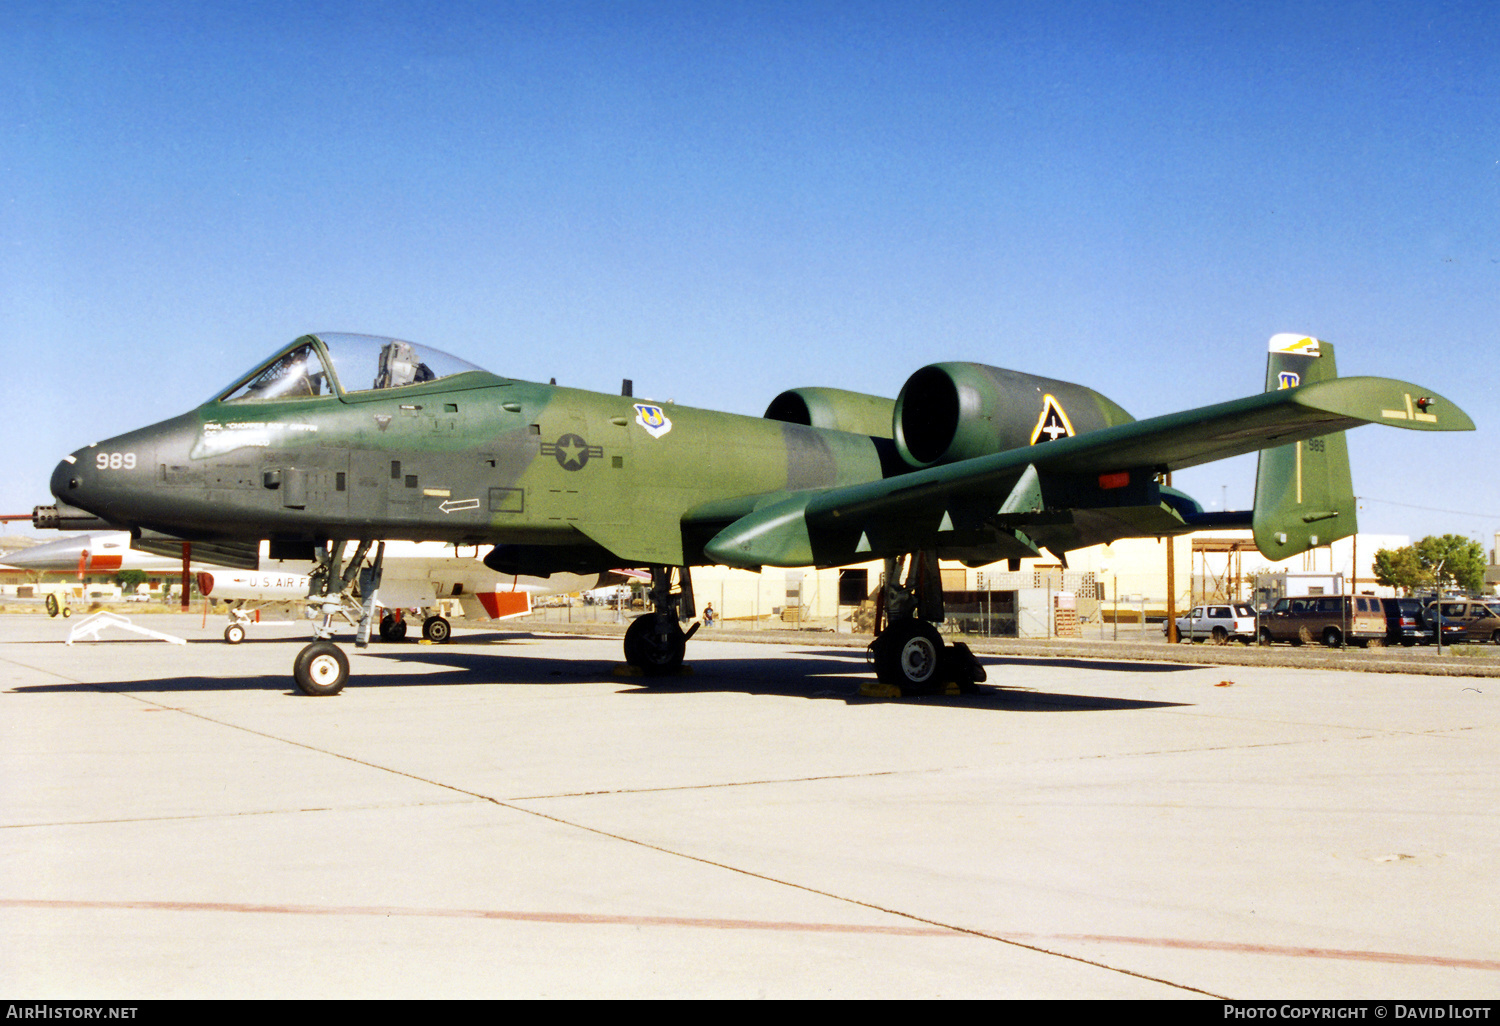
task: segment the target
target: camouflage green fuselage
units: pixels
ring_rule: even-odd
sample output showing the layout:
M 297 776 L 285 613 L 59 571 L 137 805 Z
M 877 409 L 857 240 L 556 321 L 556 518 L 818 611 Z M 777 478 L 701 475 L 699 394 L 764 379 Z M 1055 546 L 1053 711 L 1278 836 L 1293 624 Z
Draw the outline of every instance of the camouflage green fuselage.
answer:
M 515 546 L 532 572 L 654 563 L 680 565 L 702 559 L 678 528 L 686 511 L 705 503 L 801 489 L 824 488 L 882 478 L 881 439 L 854 434 L 515 380 L 475 371 L 393 390 L 263 401 L 211 402 L 169 421 L 76 453 L 82 472 L 109 479 L 120 501 L 105 500 L 97 512 L 135 527 L 191 539 L 253 535 L 294 546 L 336 538 L 369 537 Z

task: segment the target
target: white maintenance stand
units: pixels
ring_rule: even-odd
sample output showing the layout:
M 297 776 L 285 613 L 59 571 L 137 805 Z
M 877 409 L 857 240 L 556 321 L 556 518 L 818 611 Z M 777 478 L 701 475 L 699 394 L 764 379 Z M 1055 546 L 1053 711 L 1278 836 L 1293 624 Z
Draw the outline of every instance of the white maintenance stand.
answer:
M 185 639 L 133 624 L 127 617 L 107 611 L 100 611 L 80 621 L 71 628 L 65 644 L 72 645 L 75 640 L 99 641 L 99 634 L 105 627 L 117 627 L 124 630 L 177 645 L 186 645 Z

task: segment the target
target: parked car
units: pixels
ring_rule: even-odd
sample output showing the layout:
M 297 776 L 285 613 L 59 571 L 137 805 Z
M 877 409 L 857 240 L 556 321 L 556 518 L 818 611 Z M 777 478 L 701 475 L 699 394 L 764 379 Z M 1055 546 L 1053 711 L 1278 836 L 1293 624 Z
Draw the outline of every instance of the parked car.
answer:
M 1179 639 L 1191 642 L 1202 639 L 1209 640 L 1221 645 L 1236 640 L 1250 642 L 1256 638 L 1256 614 L 1248 604 L 1223 604 L 1194 607 L 1188 616 L 1176 618 Z
M 1270 611 L 1261 618 L 1258 637 L 1261 643 L 1289 642 L 1295 645 L 1319 642 L 1331 648 L 1349 643 L 1376 648 L 1384 644 L 1387 634 L 1386 614 L 1380 599 L 1368 596 L 1309 596 L 1280 599 Z
M 1432 644 L 1434 639 L 1431 623 L 1425 612 L 1423 600 L 1414 598 L 1388 598 L 1380 600 L 1385 613 L 1387 626 L 1386 639 L 1388 644 L 1398 644 L 1409 647 L 1419 644 Z
M 1443 600 L 1427 607 L 1428 617 L 1431 621 L 1433 606 L 1440 606 L 1444 643 L 1459 642 L 1492 642 L 1500 645 L 1500 617 L 1492 607 L 1484 602 L 1475 600 Z

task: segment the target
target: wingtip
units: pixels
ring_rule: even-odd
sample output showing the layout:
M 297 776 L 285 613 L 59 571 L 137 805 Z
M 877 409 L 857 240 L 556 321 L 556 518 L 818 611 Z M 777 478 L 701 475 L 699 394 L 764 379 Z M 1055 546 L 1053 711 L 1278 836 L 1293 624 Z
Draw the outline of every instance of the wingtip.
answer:
M 1393 379 L 1374 377 L 1352 377 L 1335 379 L 1310 385 L 1298 390 L 1298 403 L 1347 415 L 1371 423 L 1424 431 L 1475 431 L 1475 423 L 1457 404 L 1433 391 L 1414 384 Z

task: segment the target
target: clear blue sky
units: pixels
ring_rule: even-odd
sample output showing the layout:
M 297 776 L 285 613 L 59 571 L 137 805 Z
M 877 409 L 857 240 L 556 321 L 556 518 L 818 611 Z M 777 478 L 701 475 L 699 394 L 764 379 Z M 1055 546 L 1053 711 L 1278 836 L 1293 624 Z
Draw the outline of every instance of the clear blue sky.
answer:
M 1259 391 L 1269 335 L 1305 331 L 1336 343 L 1341 373 L 1405 377 L 1459 402 L 1480 426 L 1472 435 L 1429 435 L 1368 427 L 1349 436 L 1363 532 L 1469 534 L 1489 548 L 1500 525 L 1500 452 L 1495 419 L 1500 323 L 1500 4 L 1424 3 L 708 2 L 85 2 L 12 0 L 0 6 L 0 397 L 5 414 L 0 513 L 45 503 L 51 467 L 71 449 L 190 408 L 274 348 L 309 330 L 388 333 L 446 350 L 501 374 L 614 392 L 627 376 L 641 395 L 756 415 L 785 386 L 828 385 L 893 396 L 912 370 L 936 360 L 971 360 L 1078 381 L 1106 393 L 1139 418 Z M 1253 457 L 1181 473 L 1176 481 L 1210 507 L 1250 505 Z

